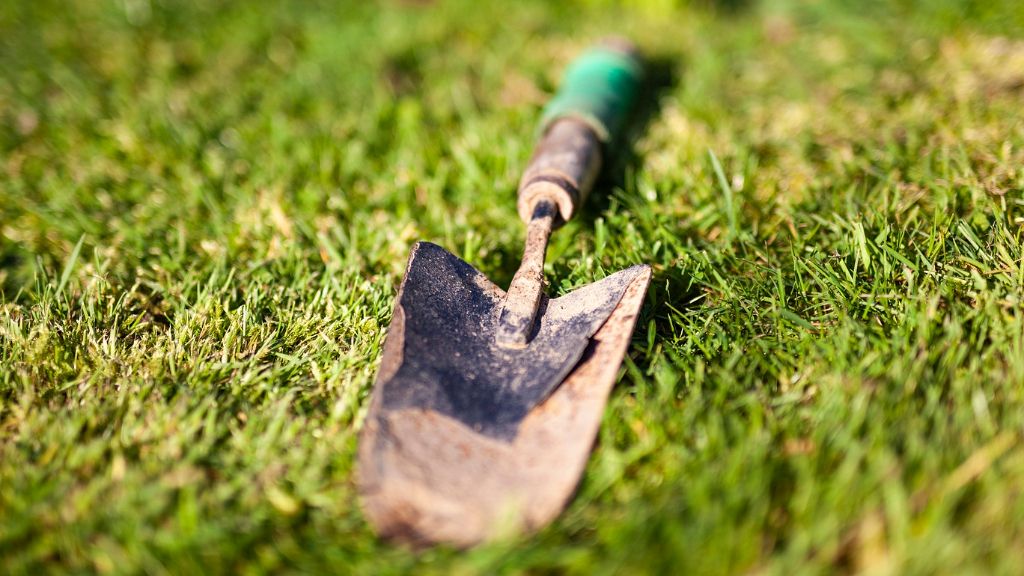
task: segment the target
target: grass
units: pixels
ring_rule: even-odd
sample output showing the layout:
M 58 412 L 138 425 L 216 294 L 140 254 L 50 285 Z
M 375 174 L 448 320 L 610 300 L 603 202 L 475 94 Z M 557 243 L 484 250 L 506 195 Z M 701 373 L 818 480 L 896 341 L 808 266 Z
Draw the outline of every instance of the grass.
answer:
M 196 573 L 200 572 L 467 573 L 1022 573 L 1024 540 L 1024 120 L 1024 15 L 1013 0 L 789 1 L 698 3 L 664 1 L 288 3 L 166 0 L 4 1 L 0 12 L 0 572 Z M 654 265 L 656 276 L 588 469 L 573 504 L 557 522 L 537 535 L 459 552 L 442 548 L 419 555 L 376 541 L 359 513 L 352 477 L 356 438 L 408 249 L 417 238 L 439 242 L 503 283 L 512 277 L 523 233 L 512 198 L 542 106 L 567 61 L 590 41 L 612 31 L 637 37 L 660 71 L 631 151 L 604 180 L 583 217 L 555 235 L 547 269 L 553 292 L 563 292 L 639 261 Z

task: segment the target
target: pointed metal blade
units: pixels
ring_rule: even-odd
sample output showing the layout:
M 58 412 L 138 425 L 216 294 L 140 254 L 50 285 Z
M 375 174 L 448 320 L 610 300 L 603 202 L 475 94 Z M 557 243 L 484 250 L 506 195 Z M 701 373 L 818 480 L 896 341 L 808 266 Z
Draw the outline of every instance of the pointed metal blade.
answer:
M 514 439 L 505 440 L 515 418 L 508 418 L 491 436 L 481 433 L 456 416 L 413 404 L 432 404 L 450 380 L 432 379 L 424 395 L 394 395 L 413 405 L 406 408 L 385 408 L 387 388 L 399 381 L 394 378 L 412 358 L 412 351 L 423 352 L 406 344 L 411 333 L 413 302 L 405 297 L 421 271 L 442 275 L 437 266 L 418 268 L 440 258 L 443 274 L 458 281 L 430 294 L 441 303 L 429 309 L 443 317 L 452 297 L 471 301 L 476 318 L 485 317 L 500 305 L 502 293 L 469 265 L 435 247 L 420 244 L 414 250 L 392 322 L 377 383 L 360 435 L 358 480 L 363 510 L 379 535 L 418 546 L 444 542 L 464 547 L 506 534 L 536 529 L 550 522 L 566 505 L 583 471 L 646 293 L 652 270 L 647 265 L 633 268 L 624 292 L 596 333 L 586 339 L 578 361 L 563 379 L 519 384 L 532 392 L 528 395 L 510 392 L 494 381 L 486 385 L 516 402 L 516 413 L 540 399 L 516 425 Z M 460 338 L 448 330 L 453 326 L 438 319 L 427 326 L 447 326 L 444 331 L 422 340 L 433 342 Z M 487 408 L 472 412 L 476 423 L 487 411 L 502 412 L 493 400 L 477 399 Z M 559 373 L 564 365 L 543 359 L 545 375 Z M 445 398 L 436 404 L 451 412 L 458 406 Z M 486 342 L 487 333 L 473 333 L 466 338 Z M 548 302 L 547 314 L 552 314 L 557 299 Z M 517 358 L 520 362 L 532 363 L 529 353 Z M 559 314 L 571 315 L 573 307 L 564 306 Z M 574 346 L 580 333 L 569 331 Z M 603 307 L 592 305 L 584 308 L 591 313 Z M 426 351 L 436 355 L 450 346 Z M 562 341 L 550 342 L 556 349 Z M 433 281 L 422 285 L 438 287 Z

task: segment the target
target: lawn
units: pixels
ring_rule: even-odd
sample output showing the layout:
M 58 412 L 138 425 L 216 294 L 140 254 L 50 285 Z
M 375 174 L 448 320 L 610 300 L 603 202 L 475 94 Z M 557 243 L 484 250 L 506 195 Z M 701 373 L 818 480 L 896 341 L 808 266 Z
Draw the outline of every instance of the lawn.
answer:
M 522 2 L 440 1 L 8 0 L 0 4 L 0 573 L 402 573 L 736 573 L 1021 574 L 1024 570 L 1024 14 L 1017 0 L 624 1 Z M 650 82 L 627 149 L 617 156 L 581 217 L 554 235 L 547 271 L 551 293 L 562 293 L 636 263 L 651 263 L 655 277 L 578 495 L 558 521 L 538 534 L 462 551 L 441 548 L 418 554 L 376 540 L 360 513 L 352 472 L 357 439 L 409 247 L 420 238 L 441 244 L 505 285 L 516 269 L 524 230 L 515 213 L 514 185 L 529 156 L 540 111 L 569 59 L 609 32 L 635 37 L 651 59 Z

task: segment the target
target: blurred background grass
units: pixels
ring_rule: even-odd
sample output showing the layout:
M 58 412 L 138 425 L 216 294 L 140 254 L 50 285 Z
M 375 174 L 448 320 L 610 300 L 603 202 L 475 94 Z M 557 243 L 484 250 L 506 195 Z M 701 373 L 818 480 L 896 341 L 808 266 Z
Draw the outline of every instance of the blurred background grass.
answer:
M 3 572 L 323 572 L 547 573 L 1020 573 L 1024 522 L 1022 259 L 1024 12 L 1015 1 L 844 1 L 316 2 L 17 0 L 0 5 L 0 563 Z M 537 536 L 501 542 L 463 554 L 441 549 L 417 556 L 376 541 L 360 517 L 351 477 L 355 439 L 408 249 L 417 238 L 441 243 L 498 280 L 512 277 L 522 236 L 512 200 L 540 112 L 566 63 L 590 42 L 610 33 L 631 36 L 650 54 L 656 76 L 646 117 L 584 217 L 555 236 L 547 272 L 554 292 L 563 292 L 636 262 L 652 263 L 657 276 L 580 494 L 560 521 Z

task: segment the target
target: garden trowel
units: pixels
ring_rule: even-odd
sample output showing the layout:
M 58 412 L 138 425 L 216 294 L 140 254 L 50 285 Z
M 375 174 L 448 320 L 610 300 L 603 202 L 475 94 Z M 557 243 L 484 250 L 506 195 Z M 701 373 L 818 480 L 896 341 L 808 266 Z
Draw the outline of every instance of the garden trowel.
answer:
M 636 265 L 560 297 L 550 299 L 544 292 L 543 263 L 551 231 L 573 217 L 592 187 L 604 157 L 614 146 L 642 83 L 642 66 L 635 48 L 619 40 L 603 42 L 572 62 L 557 95 L 545 109 L 538 145 L 518 187 L 518 212 L 528 227 L 522 263 L 506 293 L 472 266 L 436 245 L 421 241 L 413 247 L 399 292 L 371 402 L 360 438 L 358 480 L 365 514 L 380 535 L 418 545 L 444 543 L 465 547 L 496 537 L 539 528 L 552 520 L 566 505 L 588 460 L 609 392 L 614 384 L 650 279 L 650 267 Z

